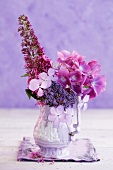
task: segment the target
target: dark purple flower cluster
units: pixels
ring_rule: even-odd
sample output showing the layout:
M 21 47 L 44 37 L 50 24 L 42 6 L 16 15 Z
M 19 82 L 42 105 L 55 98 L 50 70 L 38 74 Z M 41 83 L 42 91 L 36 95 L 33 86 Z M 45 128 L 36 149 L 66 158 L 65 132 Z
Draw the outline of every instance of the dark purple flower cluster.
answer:
M 52 80 L 52 85 L 48 88 L 43 90 L 44 94 L 41 99 L 42 100 L 44 104 L 49 105 L 51 108 L 52 106 L 56 107 L 60 105 L 64 106 L 64 108 L 68 108 L 69 106 L 73 106 L 73 104 L 75 104 L 77 100 L 77 97 L 74 92 L 67 88 L 68 89 L 64 89 L 62 85 L 53 81 Z

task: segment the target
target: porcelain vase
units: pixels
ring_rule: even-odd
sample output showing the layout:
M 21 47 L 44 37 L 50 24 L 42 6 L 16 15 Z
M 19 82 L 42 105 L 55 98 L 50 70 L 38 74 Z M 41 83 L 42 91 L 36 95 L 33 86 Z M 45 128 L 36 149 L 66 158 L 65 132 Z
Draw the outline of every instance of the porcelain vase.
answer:
M 33 132 L 35 142 L 40 148 L 40 152 L 43 157 L 61 158 L 66 157 L 69 155 L 69 151 L 68 148 L 72 141 L 74 141 L 74 138 L 76 138 L 75 134 L 79 132 L 80 126 L 80 112 L 79 97 L 76 106 L 76 108 L 73 108 L 72 121 L 71 125 L 70 126 L 65 122 L 60 122 L 58 126 L 56 127 L 55 128 L 53 122 L 48 120 L 48 116 L 50 115 L 50 107 L 46 105 L 42 106 L 40 106 L 40 114 L 37 122 L 36 123 L 34 130 L 34 134 Z

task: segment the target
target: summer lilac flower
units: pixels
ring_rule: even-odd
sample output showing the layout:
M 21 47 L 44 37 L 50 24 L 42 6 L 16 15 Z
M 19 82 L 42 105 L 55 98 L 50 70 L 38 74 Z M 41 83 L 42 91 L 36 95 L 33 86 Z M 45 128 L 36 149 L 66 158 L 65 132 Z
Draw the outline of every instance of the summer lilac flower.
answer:
M 74 115 L 74 109 L 71 107 L 69 107 L 67 108 L 65 113 L 66 113 L 65 117 L 66 121 L 66 123 L 70 126 L 72 122 L 72 119 Z
M 49 59 L 45 59 L 45 56 L 40 56 L 36 58 L 33 59 L 29 56 L 26 56 L 24 57 L 25 61 L 26 64 L 25 65 L 26 72 L 29 76 L 31 78 L 38 78 L 38 75 L 43 72 L 47 72 L 49 68 L 51 68 L 50 60 Z
M 57 127 L 61 121 L 62 123 L 65 122 L 64 111 L 64 107 L 60 105 L 61 106 L 56 107 L 58 108 L 53 107 L 52 106 L 50 110 L 51 114 L 48 116 L 48 120 L 53 122 L 54 126 Z
M 25 63 L 26 74 L 27 73 L 29 77 L 33 78 L 37 78 L 39 73 L 43 72 L 47 72 L 49 68 L 51 68 L 50 60 L 43 54 L 45 54 L 43 48 L 41 47 L 37 37 L 36 36 L 33 29 L 32 28 L 30 22 L 28 21 L 28 17 L 24 15 L 21 15 L 18 19 L 20 27 L 18 28 L 18 32 L 20 32 L 20 36 L 23 37 L 21 47 L 22 45 L 22 54 L 23 52 L 26 65 Z

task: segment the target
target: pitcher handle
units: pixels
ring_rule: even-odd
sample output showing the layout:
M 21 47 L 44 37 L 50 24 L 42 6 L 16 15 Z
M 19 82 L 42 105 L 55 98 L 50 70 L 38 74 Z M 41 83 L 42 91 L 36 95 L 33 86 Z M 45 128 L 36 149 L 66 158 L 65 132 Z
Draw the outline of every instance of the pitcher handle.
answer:
M 80 113 L 81 107 L 81 96 L 78 96 L 77 101 L 76 107 L 77 115 L 76 114 L 77 118 L 77 123 L 75 124 L 73 124 L 73 126 L 75 130 L 69 134 L 71 135 L 69 136 L 74 136 L 76 134 L 80 132 L 81 116 L 81 111 Z

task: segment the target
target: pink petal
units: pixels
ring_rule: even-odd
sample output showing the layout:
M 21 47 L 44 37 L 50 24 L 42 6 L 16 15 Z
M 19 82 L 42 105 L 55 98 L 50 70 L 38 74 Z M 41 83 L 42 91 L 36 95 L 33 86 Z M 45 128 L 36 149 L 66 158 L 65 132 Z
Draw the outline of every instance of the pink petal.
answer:
M 98 76 L 101 70 L 101 66 L 99 65 L 97 65 L 95 69 L 92 70 L 92 74 L 94 77 Z
M 47 82 L 46 88 L 49 88 L 50 87 L 52 83 L 51 81 L 52 80 L 48 81 Z
M 92 70 L 95 66 L 96 65 L 98 65 L 98 62 L 95 60 L 93 60 L 88 63 L 88 64 Z
M 75 109 L 70 107 L 66 109 L 67 111 L 66 110 L 67 114 L 68 114 L 72 116 L 73 114 L 74 116 L 74 113 Z
M 47 76 L 46 81 L 51 81 L 53 77 L 54 76 Z
M 89 65 L 91 69 L 91 73 L 94 77 L 98 75 L 100 73 L 101 67 L 96 60 L 93 60 L 89 62 L 88 65 Z
M 58 73 L 58 82 L 59 82 L 65 86 L 70 84 L 69 79 L 69 72 L 65 67 L 61 67 L 61 68 Z
M 64 112 L 64 107 L 61 105 L 59 105 L 56 109 L 57 113 L 63 114 Z
M 73 51 L 72 53 L 72 57 L 77 57 L 75 56 L 79 55 L 77 51 Z
M 43 97 L 43 91 L 40 87 L 37 94 L 37 95 L 41 97 L 42 95 Z
M 51 107 L 50 109 L 50 113 L 54 115 L 57 115 L 56 108 L 55 107 Z
M 58 73 L 60 75 L 64 75 L 68 77 L 69 76 L 69 72 L 68 69 L 63 66 L 61 67 L 60 68 L 60 69 Z
M 90 97 L 90 99 L 92 99 L 96 97 L 97 95 L 94 89 L 92 87 L 90 91 L 88 94 Z
M 48 75 L 51 76 L 55 74 L 55 70 L 51 68 L 48 70 Z
M 70 115 L 66 115 L 66 121 L 69 126 L 71 125 L 72 121 L 72 116 Z
M 62 58 L 60 59 L 65 60 L 64 57 L 64 56 L 61 52 L 57 52 L 58 58 Z
M 66 114 L 69 114 L 70 115 L 72 111 L 72 108 L 68 107 L 66 110 Z
M 92 84 L 93 88 L 97 95 L 98 95 L 105 90 L 106 84 L 106 79 L 104 75 L 102 75 L 97 77 L 93 80 Z
M 79 67 L 81 71 L 86 72 L 84 73 L 88 73 L 90 70 L 90 66 L 84 61 L 83 60 L 80 64 L 80 67 Z
M 85 61 L 83 60 L 87 57 L 79 55 L 76 57 L 78 58 L 78 62 L 81 63 L 83 61 Z
M 62 123 L 65 122 L 65 114 L 60 114 L 58 117 L 61 123 L 62 121 Z
M 54 126 L 57 127 L 58 127 L 58 126 L 60 122 L 59 118 L 57 116 L 56 119 L 54 121 Z
M 51 81 L 43 81 L 40 87 L 44 89 L 45 89 L 51 86 Z
M 81 72 L 79 71 L 74 71 L 76 72 L 71 72 L 70 75 L 70 81 L 73 82 L 77 82 L 77 83 L 82 81 L 83 78 Z
M 56 119 L 56 116 L 52 114 L 51 113 L 48 117 L 48 120 L 53 121 Z
M 47 73 L 43 72 L 39 74 L 39 78 L 43 80 L 45 80 L 47 77 Z
M 61 52 L 64 56 L 65 57 L 69 57 L 70 56 L 70 52 L 66 50 L 62 50 Z
M 37 90 L 39 87 L 39 80 L 35 79 L 33 79 L 30 81 L 29 88 L 32 92 L 33 91 Z
M 57 61 L 52 63 L 52 67 L 55 69 L 58 69 L 60 65 L 59 64 Z

